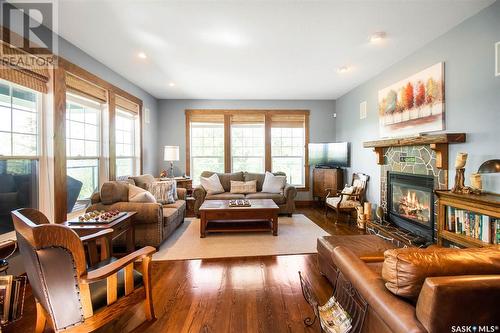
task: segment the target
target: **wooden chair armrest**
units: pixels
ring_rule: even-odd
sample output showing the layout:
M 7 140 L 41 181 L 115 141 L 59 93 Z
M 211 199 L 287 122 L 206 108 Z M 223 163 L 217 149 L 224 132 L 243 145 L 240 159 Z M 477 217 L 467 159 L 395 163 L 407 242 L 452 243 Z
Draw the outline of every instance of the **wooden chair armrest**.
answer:
M 327 193 L 326 198 L 330 197 L 331 196 L 338 196 L 342 191 L 343 190 L 339 190 L 332 188 L 325 188 L 325 190 Z
M 156 251 L 155 247 L 150 246 L 146 246 L 115 261 L 107 265 L 97 269 L 90 271 L 79 279 L 84 283 L 90 283 L 98 281 L 106 278 L 112 275 L 125 267 L 129 264 L 145 257 L 151 257 Z
M 85 236 L 80 237 L 80 239 L 82 242 L 86 242 L 99 239 L 99 238 L 104 237 L 111 237 L 109 236 L 113 233 L 113 229 L 104 229 L 106 230 L 102 230 L 96 233 Z

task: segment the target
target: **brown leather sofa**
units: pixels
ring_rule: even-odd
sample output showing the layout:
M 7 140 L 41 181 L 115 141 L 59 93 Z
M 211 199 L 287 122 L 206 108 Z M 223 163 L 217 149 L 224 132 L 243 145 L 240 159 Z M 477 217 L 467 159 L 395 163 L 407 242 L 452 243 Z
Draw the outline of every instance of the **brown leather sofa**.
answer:
M 165 239 L 169 237 L 180 224 L 183 223 L 186 213 L 186 189 L 180 188 L 177 189 L 178 199 L 175 203 L 162 205 L 158 203 L 140 203 L 128 201 L 128 183 L 138 186 L 145 189 L 155 179 L 150 175 L 143 175 L 136 177 L 131 177 L 126 181 L 112 181 L 104 183 L 100 192 L 94 193 L 91 199 L 91 206 L 87 207 L 87 211 L 100 210 L 106 211 L 116 209 L 120 211 L 136 211 L 137 215 L 134 216 L 135 240 L 135 246 L 153 246 L 158 247 Z
M 262 188 L 265 176 L 265 174 L 261 173 L 235 172 L 233 173 L 217 173 L 225 192 L 223 193 L 208 195 L 202 186 L 197 186 L 193 192 L 193 196 L 195 199 L 194 208 L 195 214 L 199 215 L 199 208 L 205 200 L 220 200 L 245 199 L 272 199 L 280 209 L 280 214 L 286 214 L 291 215 L 295 210 L 295 198 L 297 194 L 296 188 L 292 185 L 286 183 L 283 193 L 270 193 L 262 192 Z M 257 187 L 257 193 L 243 194 L 230 193 L 230 181 L 251 181 L 256 179 Z M 209 177 L 211 176 L 216 172 L 204 171 L 201 175 L 201 177 Z M 283 172 L 277 172 L 273 175 L 279 175 L 286 176 Z
M 338 273 L 342 275 L 368 304 L 366 317 L 361 331 L 381 333 L 390 332 L 450 332 L 460 326 L 500 326 L 500 248 L 480 250 L 472 255 L 468 250 L 433 247 L 414 253 L 416 249 L 404 249 L 390 250 L 385 253 L 386 261 L 390 258 L 403 261 L 390 268 L 395 262 L 387 262 L 384 267 L 384 254 L 378 251 L 391 246 L 383 239 L 376 240 L 373 235 L 337 236 L 333 239 L 318 241 L 318 252 L 321 247 L 318 258 L 321 271 L 331 280 L 337 280 Z M 407 290 L 405 284 L 420 274 L 426 274 L 433 265 L 442 271 L 442 276 L 431 276 L 422 279 L 416 298 L 402 296 Z M 401 271 L 396 284 L 392 283 L 393 292 L 387 287 L 395 277 L 391 274 L 395 267 Z M 330 260 L 325 262 L 326 243 L 332 246 Z M 410 265 L 412 260 L 420 261 L 422 265 Z M 463 270 L 464 274 L 452 275 Z M 475 273 L 466 273 L 472 268 Z

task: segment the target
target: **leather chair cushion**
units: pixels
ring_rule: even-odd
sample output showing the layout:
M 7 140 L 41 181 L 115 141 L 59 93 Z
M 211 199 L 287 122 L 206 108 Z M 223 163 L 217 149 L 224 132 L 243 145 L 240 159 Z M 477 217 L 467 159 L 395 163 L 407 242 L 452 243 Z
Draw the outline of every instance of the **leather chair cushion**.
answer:
M 106 279 L 98 281 L 90 284 L 91 300 L 94 312 L 101 308 L 105 307 L 107 304 L 107 288 Z M 123 297 L 125 293 L 124 268 L 118 272 L 117 293 L 118 298 Z M 134 269 L 133 273 L 134 287 L 135 288 L 141 287 L 143 283 L 142 278 L 142 274 Z M 112 257 L 107 259 L 100 262 L 94 266 L 88 269 L 90 271 L 102 267 L 108 264 L 117 260 L 116 258 Z
M 386 288 L 396 295 L 415 301 L 418 297 L 423 284 L 427 277 L 466 275 L 475 275 L 500 274 L 500 247 L 496 247 L 459 249 L 447 248 L 434 248 L 424 249 L 408 248 L 389 250 L 384 253 L 385 258 L 382 271 L 382 276 L 385 282 Z
M 279 193 L 278 193 L 256 192 L 258 193 L 251 193 L 244 196 L 248 199 L 272 199 L 277 205 L 286 203 L 286 199 L 284 195 Z
M 101 202 L 106 205 L 109 205 L 118 202 L 128 202 L 128 183 L 119 181 L 109 181 L 111 182 L 106 182 L 102 185 L 100 193 Z
M 246 195 L 242 194 L 238 194 L 226 192 L 224 193 L 223 193 L 208 195 L 204 198 L 207 200 L 227 200 L 240 199 L 244 199 Z

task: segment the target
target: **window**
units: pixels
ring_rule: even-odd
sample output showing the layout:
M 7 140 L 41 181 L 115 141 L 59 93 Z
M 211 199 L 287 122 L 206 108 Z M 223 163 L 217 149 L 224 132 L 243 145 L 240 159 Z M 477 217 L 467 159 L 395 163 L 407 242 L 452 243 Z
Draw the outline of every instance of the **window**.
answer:
M 265 169 L 265 118 L 263 114 L 251 115 L 238 114 L 231 116 L 231 162 L 232 172 L 243 171 L 258 173 L 263 173 Z
M 273 125 L 271 132 L 271 139 L 272 171 L 275 172 L 279 171 L 284 172 L 287 176 L 287 182 L 294 185 L 303 186 L 305 183 L 304 171 L 305 161 L 305 143 L 304 139 L 305 133 L 304 128 L 284 127 L 274 127 Z
M 0 234 L 14 230 L 10 214 L 12 210 L 24 207 L 38 208 L 38 197 L 39 181 L 38 176 L 39 154 L 39 133 L 40 103 L 41 95 L 35 91 L 18 86 L 5 81 L 0 81 Z
M 191 138 L 191 146 L 190 150 L 191 154 L 191 166 L 193 181 L 195 184 L 199 184 L 200 176 L 203 171 L 224 172 L 224 124 L 218 121 L 218 119 L 213 119 L 213 122 L 191 122 L 190 126 Z
M 308 118 L 309 112 L 301 110 L 293 111 L 278 110 L 274 111 L 248 110 L 186 110 L 188 149 L 187 173 L 191 175 L 195 184 L 199 183 L 200 174 L 204 171 L 227 172 L 245 171 L 249 172 L 262 173 L 266 170 L 274 172 L 284 172 L 287 176 L 287 181 L 301 189 L 308 189 L 308 168 L 306 147 L 308 143 Z M 225 147 L 224 142 L 229 142 L 231 147 Z
M 137 115 L 118 108 L 117 108 L 115 120 L 116 164 L 116 177 L 137 175 L 139 172 L 139 145 L 137 145 L 139 132 L 138 128 L 139 124 L 138 117 Z
M 66 108 L 66 140 L 67 160 L 66 164 L 67 170 L 67 187 L 68 195 L 67 210 L 68 212 L 81 210 L 90 205 L 90 198 L 93 193 L 98 190 L 99 184 L 99 174 L 100 160 L 102 155 L 101 142 L 101 104 L 72 94 L 68 94 Z

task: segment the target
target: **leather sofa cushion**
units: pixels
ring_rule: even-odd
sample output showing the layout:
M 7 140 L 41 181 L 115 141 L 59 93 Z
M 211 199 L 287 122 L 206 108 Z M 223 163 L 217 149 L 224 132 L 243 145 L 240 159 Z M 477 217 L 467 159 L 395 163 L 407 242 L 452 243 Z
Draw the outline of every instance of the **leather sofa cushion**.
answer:
M 135 185 L 146 190 L 148 190 L 148 186 L 153 182 L 155 181 L 155 179 L 152 175 L 146 174 L 144 175 L 129 177 L 129 179 L 131 179 L 134 181 Z
M 230 181 L 244 181 L 243 172 L 237 172 L 233 173 L 217 173 L 218 176 L 222 186 L 223 186 L 225 192 L 230 192 Z M 201 177 L 203 177 L 207 178 L 213 175 L 214 173 L 215 172 L 206 171 L 202 172 Z
M 350 235 L 348 236 L 332 235 L 330 236 L 324 236 L 317 239 L 317 247 L 318 253 L 322 254 L 325 258 L 330 258 L 335 247 L 340 246 L 347 248 L 359 258 L 363 261 L 368 262 L 380 261 L 381 263 L 384 259 L 384 251 L 396 248 L 396 246 L 390 242 L 383 239 L 375 235 Z
M 101 188 L 100 194 L 101 202 L 106 205 L 112 204 L 118 202 L 128 202 L 128 183 L 119 181 L 110 181 L 104 183 Z
M 226 192 L 224 193 L 223 193 L 208 195 L 204 198 L 207 200 L 227 200 L 240 199 L 244 199 L 245 197 L 245 195 L 243 194 L 239 194 Z
M 182 207 L 186 205 L 186 202 L 183 200 L 178 200 L 173 203 L 163 205 L 163 208 L 173 208 L 177 209 L 177 210 L 182 208 Z
M 384 254 L 385 258 L 382 271 L 382 276 L 385 282 L 386 288 L 396 295 L 413 300 L 417 299 L 423 284 L 427 277 L 451 276 L 464 275 L 475 275 L 500 274 L 500 247 L 494 246 L 495 247 L 462 249 L 444 248 L 434 248 L 427 249 L 405 248 L 386 251 Z
M 92 283 L 89 285 L 93 310 L 94 312 L 103 307 L 107 306 L 107 286 L 106 279 L 105 279 Z M 125 291 L 124 268 L 117 272 L 117 294 L 118 298 L 119 298 L 125 295 Z M 143 283 L 142 278 L 142 274 L 134 269 L 133 272 L 134 288 L 140 287 Z M 118 259 L 112 257 L 100 262 L 94 266 L 88 269 L 90 271 L 102 267 Z
M 174 208 L 163 208 L 163 213 L 164 225 L 166 225 L 173 222 L 176 218 L 179 212 L 178 209 Z
M 256 193 L 245 194 L 247 195 L 245 197 L 248 199 L 271 199 L 277 204 L 282 204 L 286 203 L 286 199 L 283 194 L 277 193 L 258 192 Z

